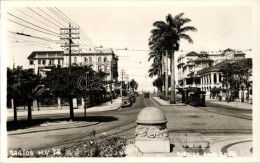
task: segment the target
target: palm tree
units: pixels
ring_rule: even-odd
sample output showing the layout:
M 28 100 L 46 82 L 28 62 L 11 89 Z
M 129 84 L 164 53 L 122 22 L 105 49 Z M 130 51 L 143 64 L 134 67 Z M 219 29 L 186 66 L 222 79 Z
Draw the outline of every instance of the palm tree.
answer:
M 151 29 L 151 34 L 152 34 L 149 39 L 149 45 L 151 50 L 155 52 L 160 56 L 161 56 L 161 75 L 165 74 L 165 90 L 168 90 L 168 57 L 168 53 L 165 53 L 166 47 L 163 41 L 164 37 L 164 33 L 167 29 L 167 25 L 165 22 L 161 21 L 158 21 L 153 24 L 156 28 L 152 30 Z M 168 91 L 166 91 L 165 98 L 168 99 Z M 164 61 L 165 59 L 166 57 L 166 62 Z
M 175 94 L 175 69 L 174 56 L 174 52 L 179 50 L 179 43 L 180 39 L 182 39 L 186 40 L 190 43 L 193 43 L 193 41 L 190 36 L 185 33 L 192 30 L 194 32 L 198 30 L 195 27 L 191 26 L 185 26 L 187 22 L 188 23 L 191 22 L 191 19 L 183 17 L 184 13 L 180 13 L 174 17 L 171 16 L 171 14 L 168 14 L 168 16 L 166 16 L 167 25 L 169 26 L 170 30 L 168 35 L 171 40 L 167 40 L 165 41 L 169 41 L 169 45 L 167 47 L 172 50 L 170 50 L 171 54 L 171 97 L 170 102 L 172 103 L 176 103 Z M 171 34 L 174 33 L 173 35 Z

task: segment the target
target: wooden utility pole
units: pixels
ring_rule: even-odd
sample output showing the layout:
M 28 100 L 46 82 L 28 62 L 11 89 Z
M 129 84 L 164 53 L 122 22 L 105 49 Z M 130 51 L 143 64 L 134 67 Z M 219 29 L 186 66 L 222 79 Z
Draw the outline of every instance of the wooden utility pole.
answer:
M 66 47 L 64 48 L 68 47 L 69 49 L 69 67 L 71 67 L 71 64 L 72 60 L 71 62 L 72 51 L 72 47 L 78 47 L 80 46 L 76 44 L 72 41 L 75 39 L 79 39 L 80 38 L 79 35 L 80 33 L 78 32 L 79 28 L 77 27 L 78 28 L 74 27 L 71 27 L 71 24 L 69 24 L 69 28 L 60 28 L 60 33 L 61 37 L 60 39 L 62 40 L 68 40 L 68 43 L 65 41 L 65 44 L 60 46 L 62 47 Z

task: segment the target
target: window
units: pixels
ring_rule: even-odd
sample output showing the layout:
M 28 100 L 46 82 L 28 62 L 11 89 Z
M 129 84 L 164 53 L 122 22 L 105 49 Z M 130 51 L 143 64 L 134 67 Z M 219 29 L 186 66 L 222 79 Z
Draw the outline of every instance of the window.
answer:
M 92 62 L 92 57 L 89 57 L 89 62 Z
M 46 60 L 42 60 L 42 64 L 45 65 L 46 64 Z
M 62 64 L 61 63 L 61 60 L 59 58 L 58 60 L 58 65 Z
M 98 66 L 98 71 L 101 71 L 102 70 L 101 66 Z
M 222 77 L 220 73 L 219 76 L 219 82 L 223 81 L 222 80 L 221 81 Z
M 101 63 L 101 57 L 98 58 L 98 63 Z
M 74 63 L 78 62 L 77 61 L 77 57 L 74 57 Z
M 107 72 L 107 66 L 104 66 L 104 72 Z
M 53 65 L 54 64 L 54 60 L 50 59 L 49 61 L 49 65 Z
M 84 57 L 84 62 L 86 62 L 87 64 L 88 60 L 87 57 Z
M 32 65 L 33 65 L 34 61 L 33 60 L 29 60 L 29 64 Z
M 104 62 L 107 62 L 107 58 L 105 56 L 104 58 Z
M 39 66 L 41 64 L 41 60 L 39 58 L 38 62 Z
M 215 73 L 214 74 L 213 79 L 214 77 L 214 83 L 218 82 L 217 81 L 217 77 Z

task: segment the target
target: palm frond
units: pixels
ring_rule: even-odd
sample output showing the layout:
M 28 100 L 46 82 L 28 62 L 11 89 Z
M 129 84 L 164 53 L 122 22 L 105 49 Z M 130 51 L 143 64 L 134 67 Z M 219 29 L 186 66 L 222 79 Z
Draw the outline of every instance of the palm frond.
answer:
M 189 35 L 185 34 L 180 34 L 179 36 L 181 39 L 185 39 L 186 40 L 190 43 L 193 43 L 193 41 Z
M 184 27 L 179 29 L 178 33 L 181 34 L 189 31 L 196 32 L 197 30 L 195 27 L 191 26 L 186 26 Z

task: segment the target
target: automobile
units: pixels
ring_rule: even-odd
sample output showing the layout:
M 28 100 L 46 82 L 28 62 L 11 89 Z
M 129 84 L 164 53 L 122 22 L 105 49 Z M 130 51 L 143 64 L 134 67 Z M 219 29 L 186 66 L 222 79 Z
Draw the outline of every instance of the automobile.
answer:
M 132 105 L 132 103 L 130 97 L 126 96 L 123 96 L 122 99 L 121 107 L 127 107 Z
M 149 98 L 149 96 L 150 92 L 144 92 L 144 98 Z
M 136 100 L 135 95 L 134 93 L 131 93 L 127 95 L 129 96 L 132 103 L 135 103 Z

